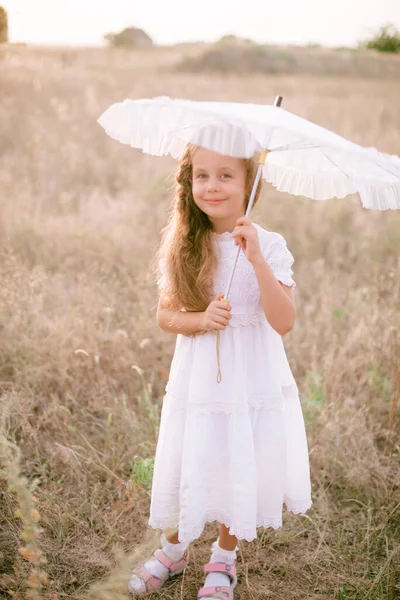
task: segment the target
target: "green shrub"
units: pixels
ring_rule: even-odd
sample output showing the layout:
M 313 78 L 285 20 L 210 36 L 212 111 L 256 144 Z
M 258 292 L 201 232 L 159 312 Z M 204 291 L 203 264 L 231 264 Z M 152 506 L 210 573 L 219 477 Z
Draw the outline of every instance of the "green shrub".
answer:
M 1 5 L 0 8 L 0 43 L 7 43 L 8 41 L 8 18 L 7 11 Z
M 390 52 L 395 53 L 400 51 L 400 33 L 398 29 L 392 24 L 388 24 L 381 27 L 378 33 L 371 39 L 361 44 L 361 47 L 369 49 L 373 49 L 382 52 Z

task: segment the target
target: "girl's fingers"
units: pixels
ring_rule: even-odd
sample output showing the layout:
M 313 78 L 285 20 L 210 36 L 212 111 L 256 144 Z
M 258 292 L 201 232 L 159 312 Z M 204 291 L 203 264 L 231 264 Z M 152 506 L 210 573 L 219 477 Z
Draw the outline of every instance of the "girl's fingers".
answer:
M 221 309 L 224 310 L 231 310 L 230 302 L 228 301 L 220 301 L 215 304 L 215 308 Z
M 229 323 L 230 317 L 226 312 L 219 311 L 217 312 L 213 312 L 210 316 L 210 320 L 213 322 L 217 322 L 222 324 L 226 324 Z
M 220 314 L 218 314 L 213 317 L 216 322 L 220 323 L 225 325 L 229 323 L 229 319 L 228 316 Z
M 230 312 L 226 310 L 219 308 L 221 309 L 216 309 L 215 313 L 214 314 L 224 318 L 229 319 L 231 316 Z
M 218 329 L 225 329 L 225 327 L 229 324 L 227 323 L 222 323 L 218 321 L 215 321 L 215 328 Z
M 231 310 L 231 306 L 229 301 L 223 300 L 224 296 L 224 293 L 220 293 L 216 295 L 215 299 L 212 304 L 209 308 L 208 312 L 211 323 L 211 328 L 218 330 L 224 330 L 229 323 L 231 316 L 230 312 Z
M 243 224 L 238 226 L 233 230 L 232 235 L 232 236 L 241 235 L 245 235 L 251 233 L 254 229 L 253 225 Z
M 232 232 L 232 236 L 235 241 L 235 243 L 240 242 L 240 240 L 246 241 L 244 240 L 249 239 L 251 239 L 257 235 L 255 228 L 251 225 L 251 226 L 244 225 L 239 227 L 238 227 Z
M 253 225 L 251 220 L 247 217 L 243 216 L 245 217 L 239 217 L 241 218 L 237 219 L 236 224 L 238 226 L 251 226 Z
M 231 313 L 227 311 L 220 309 L 216 309 L 218 310 L 213 311 L 211 317 L 211 318 L 222 317 L 220 318 L 230 319 L 231 315 Z
M 215 322 L 216 323 L 224 327 L 225 327 L 229 324 L 229 320 L 216 317 Z

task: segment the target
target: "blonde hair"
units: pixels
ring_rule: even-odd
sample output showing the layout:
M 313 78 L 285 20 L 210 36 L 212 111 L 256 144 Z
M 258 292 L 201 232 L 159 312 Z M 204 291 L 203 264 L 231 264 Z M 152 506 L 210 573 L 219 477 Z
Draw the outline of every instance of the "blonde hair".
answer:
M 164 305 L 171 310 L 204 311 L 212 299 L 212 289 L 213 275 L 218 262 L 212 246 L 212 225 L 207 214 L 202 211 L 195 203 L 192 192 L 192 160 L 196 146 L 189 144 L 181 158 L 175 176 L 175 194 L 171 204 L 168 222 L 161 234 L 161 242 L 153 263 L 153 267 L 160 276 L 160 261 L 164 262 L 166 275 L 166 286 L 163 292 Z M 242 159 L 245 170 L 245 200 L 244 207 L 247 208 L 258 164 L 256 156 L 248 159 Z M 254 204 L 258 201 L 261 189 L 261 179 L 255 197 Z

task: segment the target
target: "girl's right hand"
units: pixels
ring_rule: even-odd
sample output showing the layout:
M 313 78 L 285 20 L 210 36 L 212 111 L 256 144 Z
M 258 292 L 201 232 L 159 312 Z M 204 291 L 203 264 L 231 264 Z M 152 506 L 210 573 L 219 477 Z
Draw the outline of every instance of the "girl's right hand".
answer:
M 214 330 L 224 330 L 227 325 L 228 325 L 231 318 L 231 306 L 229 300 L 225 301 L 223 300 L 224 294 L 220 292 L 209 305 L 203 315 L 203 329 L 207 331 Z

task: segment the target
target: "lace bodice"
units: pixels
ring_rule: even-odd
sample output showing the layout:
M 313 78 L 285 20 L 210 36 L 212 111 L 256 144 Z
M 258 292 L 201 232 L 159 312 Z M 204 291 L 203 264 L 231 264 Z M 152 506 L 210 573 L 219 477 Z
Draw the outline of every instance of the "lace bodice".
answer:
M 253 267 L 241 249 L 230 289 L 229 298 L 232 308 L 232 316 L 229 326 L 239 326 L 260 323 L 266 321 L 266 317 L 262 307 L 260 292 L 256 275 Z M 257 230 L 261 250 L 276 278 L 284 284 L 295 288 L 296 284 L 292 278 L 293 272 L 291 268 L 294 261 L 293 256 L 287 248 L 286 242 L 281 234 L 265 230 L 259 224 L 253 223 Z M 213 233 L 213 241 L 214 249 L 218 257 L 218 267 L 213 278 L 213 291 L 214 295 L 225 292 L 231 270 L 237 254 L 237 248 L 229 232 L 219 234 Z M 159 288 L 163 288 L 166 283 L 165 263 L 161 261 L 160 266 L 162 276 L 158 281 Z

